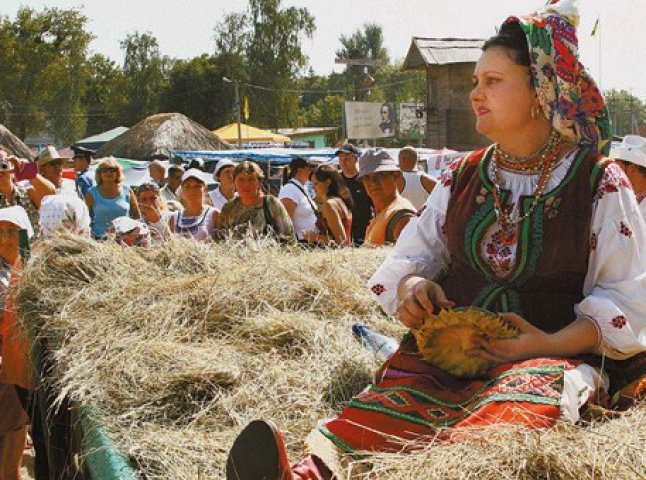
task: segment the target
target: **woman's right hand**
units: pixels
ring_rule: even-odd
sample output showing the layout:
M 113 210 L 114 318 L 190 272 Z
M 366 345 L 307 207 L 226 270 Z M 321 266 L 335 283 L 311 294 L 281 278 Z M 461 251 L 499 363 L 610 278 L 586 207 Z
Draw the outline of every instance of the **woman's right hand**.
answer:
M 400 321 L 406 326 L 410 328 L 415 328 L 421 326 L 425 318 L 434 313 L 435 307 L 446 308 L 451 308 L 455 306 L 455 302 L 448 300 L 441 286 L 435 282 L 418 276 L 411 276 L 403 279 L 400 283 L 397 294 L 398 298 L 397 314 Z

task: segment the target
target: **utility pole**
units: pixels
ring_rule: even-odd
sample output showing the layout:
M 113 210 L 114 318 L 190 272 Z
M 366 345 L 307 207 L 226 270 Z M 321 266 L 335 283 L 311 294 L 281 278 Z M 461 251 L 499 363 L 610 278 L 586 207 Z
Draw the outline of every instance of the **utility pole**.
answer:
M 237 123 L 238 148 L 242 150 L 241 118 L 241 112 L 240 87 L 240 80 L 231 80 L 226 77 L 222 77 L 222 80 L 228 83 L 234 83 L 235 96 Z

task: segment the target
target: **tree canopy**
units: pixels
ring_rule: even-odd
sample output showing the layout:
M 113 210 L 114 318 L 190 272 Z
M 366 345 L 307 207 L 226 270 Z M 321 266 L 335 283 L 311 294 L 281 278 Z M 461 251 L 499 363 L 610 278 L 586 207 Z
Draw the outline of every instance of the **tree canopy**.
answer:
M 0 121 L 23 139 L 30 134 L 50 133 L 61 145 L 118 126 L 131 126 L 149 115 L 160 112 L 180 112 L 212 130 L 236 119 L 234 84 L 239 84 L 244 105 L 249 105 L 249 123 L 266 128 L 313 126 L 343 126 L 343 101 L 350 100 L 398 103 L 409 102 L 424 103 L 426 96 L 425 74 L 421 71 L 402 71 L 401 60 L 391 60 L 381 25 L 369 22 L 358 29 L 340 36 L 336 56 L 348 60 L 367 60 L 368 65 L 350 64 L 341 73 L 317 74 L 310 68 L 302 43 L 315 32 L 315 20 L 305 7 L 286 6 L 281 0 L 248 0 L 244 10 L 225 14 L 214 28 L 212 51 L 190 59 L 172 59 L 162 53 L 157 39 L 152 32 L 131 32 L 120 42 L 125 58 L 123 64 L 88 50 L 92 37 L 82 7 L 68 9 L 46 8 L 40 11 L 24 7 L 19 9 L 15 18 L 0 17 Z M 618 136 L 633 132 L 646 121 L 646 105 L 629 92 L 612 90 L 606 93 L 614 131 Z

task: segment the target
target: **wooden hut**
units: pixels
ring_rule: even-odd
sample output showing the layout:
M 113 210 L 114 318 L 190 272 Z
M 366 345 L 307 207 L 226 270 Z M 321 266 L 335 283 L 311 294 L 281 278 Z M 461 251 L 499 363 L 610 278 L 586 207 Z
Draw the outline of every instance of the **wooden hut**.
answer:
M 475 116 L 470 105 L 469 94 L 472 88 L 472 76 L 475 64 L 481 54 L 483 39 L 432 38 L 413 37 L 412 42 L 403 66 L 403 70 L 425 70 L 427 77 L 427 90 L 426 109 L 427 113 L 426 142 L 430 148 L 441 148 L 446 147 L 461 151 L 479 148 L 491 142 L 475 131 Z

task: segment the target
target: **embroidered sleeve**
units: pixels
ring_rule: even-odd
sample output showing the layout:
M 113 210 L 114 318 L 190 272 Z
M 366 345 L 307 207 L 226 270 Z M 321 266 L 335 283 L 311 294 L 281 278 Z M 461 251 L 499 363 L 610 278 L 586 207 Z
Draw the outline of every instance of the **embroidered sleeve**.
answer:
M 646 242 L 646 226 L 629 183 L 617 164 L 610 164 L 606 168 L 595 196 L 590 241 L 590 254 L 588 270 L 584 285 L 584 300 L 575 307 L 577 315 L 590 317 L 596 322 L 602 337 L 597 352 L 615 359 L 624 359 L 646 350 L 646 252 L 642 249 Z
M 445 218 L 451 191 L 451 182 L 443 182 L 438 184 L 429 197 L 421 216 L 413 218 L 403 230 L 392 252 L 369 280 L 368 285 L 374 297 L 388 314 L 394 314 L 397 307 L 397 286 L 403 277 L 414 274 L 430 278 L 435 278 L 448 266 L 449 258 L 444 229 Z

